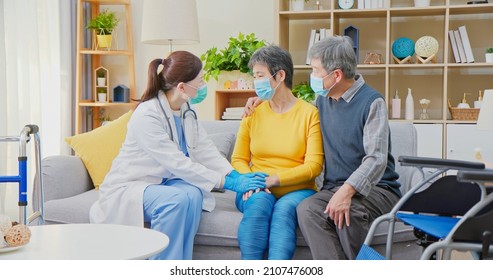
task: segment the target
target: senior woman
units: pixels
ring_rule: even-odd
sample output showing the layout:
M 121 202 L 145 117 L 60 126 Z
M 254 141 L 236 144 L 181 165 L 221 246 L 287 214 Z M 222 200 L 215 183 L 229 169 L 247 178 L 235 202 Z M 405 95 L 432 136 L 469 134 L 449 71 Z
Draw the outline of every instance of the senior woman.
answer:
M 296 207 L 302 200 L 316 192 L 315 178 L 321 173 L 323 161 L 323 151 L 318 112 L 315 106 L 295 97 L 292 92 L 293 66 L 290 54 L 282 48 L 273 45 L 258 49 L 252 56 L 248 66 L 253 70 L 255 90 L 260 99 L 267 101 L 258 106 L 250 116 L 243 118 L 241 123 L 232 157 L 232 165 L 239 173 L 258 172 L 269 174 L 266 180 L 266 189 L 247 192 L 243 194 L 237 192 L 236 205 L 243 214 L 238 231 L 238 238 L 242 259 L 262 259 L 268 249 L 268 259 L 292 259 L 296 246 L 296 234 L 297 222 Z

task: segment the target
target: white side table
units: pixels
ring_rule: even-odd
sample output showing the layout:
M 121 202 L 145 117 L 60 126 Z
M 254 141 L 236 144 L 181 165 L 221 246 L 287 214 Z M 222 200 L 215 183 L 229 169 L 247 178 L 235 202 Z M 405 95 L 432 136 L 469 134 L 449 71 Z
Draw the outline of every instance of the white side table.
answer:
M 17 260 L 21 259 L 32 260 L 67 260 L 71 259 L 80 260 L 113 260 L 136 259 L 146 259 L 164 250 L 169 245 L 169 238 L 164 234 L 160 232 L 144 228 L 120 225 L 102 224 L 59 224 L 55 225 L 30 226 L 31 234 L 31 241 L 23 247 L 13 251 L 0 253 L 0 260 Z

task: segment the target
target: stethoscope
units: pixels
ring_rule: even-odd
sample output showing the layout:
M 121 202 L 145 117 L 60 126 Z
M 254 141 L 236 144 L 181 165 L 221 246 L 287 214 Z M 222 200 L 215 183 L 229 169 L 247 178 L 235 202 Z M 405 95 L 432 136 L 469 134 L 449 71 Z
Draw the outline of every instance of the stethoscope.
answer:
M 187 109 L 181 113 L 181 122 L 182 128 L 184 132 L 186 145 L 188 149 L 196 149 L 197 145 L 199 131 L 198 130 L 198 120 L 196 112 L 192 109 L 189 103 L 187 101 Z M 174 141 L 174 137 L 170 119 L 167 114 L 158 97 L 157 100 L 164 115 L 170 132 L 170 137 L 171 141 Z M 190 126 L 192 130 L 186 130 Z M 192 135 L 188 135 L 190 131 L 191 131 Z

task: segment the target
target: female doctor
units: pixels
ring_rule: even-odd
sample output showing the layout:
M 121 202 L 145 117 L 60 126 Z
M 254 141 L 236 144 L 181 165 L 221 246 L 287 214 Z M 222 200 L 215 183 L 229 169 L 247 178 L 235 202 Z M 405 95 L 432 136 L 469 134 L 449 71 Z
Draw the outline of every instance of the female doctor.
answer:
M 241 193 L 265 187 L 265 174 L 259 173 L 238 174 L 219 152 L 197 121 L 196 115 L 188 103 L 197 103 L 202 101 L 208 92 L 203 78 L 202 63 L 198 57 L 186 51 L 176 51 L 165 59 L 155 59 L 149 64 L 147 88 L 144 93 L 128 124 L 126 138 L 108 173 L 99 189 L 99 200 L 92 205 L 90 212 L 91 223 L 107 223 L 143 226 L 145 222 L 150 223 L 150 228 L 165 233 L 170 239 L 169 247 L 152 259 L 191 259 L 194 239 L 201 217 L 201 210 L 212 211 L 215 206 L 215 200 L 210 191 L 214 189 L 226 189 Z

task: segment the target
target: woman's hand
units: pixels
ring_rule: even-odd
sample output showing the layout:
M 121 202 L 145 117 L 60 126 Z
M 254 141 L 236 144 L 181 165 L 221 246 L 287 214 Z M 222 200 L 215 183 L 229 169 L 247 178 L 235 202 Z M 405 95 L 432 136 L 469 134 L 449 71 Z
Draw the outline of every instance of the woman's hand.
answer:
M 281 184 L 277 175 L 272 175 L 265 178 L 266 187 L 264 189 L 258 188 L 255 191 L 255 193 L 257 193 L 261 191 L 264 191 L 270 194 L 271 194 L 271 191 L 268 189 L 271 187 L 278 186 Z M 248 191 L 243 194 L 243 200 L 245 201 L 247 200 L 253 195 L 254 191 Z

